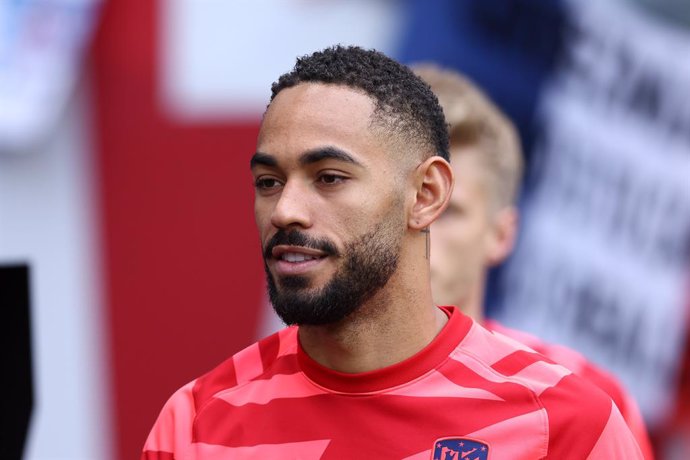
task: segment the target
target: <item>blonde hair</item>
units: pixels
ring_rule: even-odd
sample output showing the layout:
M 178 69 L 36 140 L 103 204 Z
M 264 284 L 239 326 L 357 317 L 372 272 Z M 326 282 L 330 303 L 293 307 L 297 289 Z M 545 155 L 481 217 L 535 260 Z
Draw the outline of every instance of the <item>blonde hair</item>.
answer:
M 449 129 L 451 152 L 458 147 L 475 147 L 479 152 L 480 161 L 484 164 L 491 178 L 489 189 L 498 207 L 505 207 L 513 205 L 518 196 L 523 168 L 523 159 L 519 136 L 513 124 L 493 102 L 470 80 L 458 72 L 441 68 L 433 64 L 421 63 L 409 67 L 430 86 L 442 106 Z

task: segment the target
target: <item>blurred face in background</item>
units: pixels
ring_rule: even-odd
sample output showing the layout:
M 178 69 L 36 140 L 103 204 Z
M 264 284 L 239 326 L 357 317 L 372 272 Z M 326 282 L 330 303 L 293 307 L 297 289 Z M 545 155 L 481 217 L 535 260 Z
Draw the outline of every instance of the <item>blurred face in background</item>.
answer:
M 489 176 L 479 157 L 480 153 L 475 146 L 464 146 L 451 149 L 451 164 L 455 177 L 455 184 L 448 208 L 444 213 L 431 227 L 431 267 L 432 291 L 434 302 L 440 305 L 456 305 L 463 309 L 465 301 L 478 289 L 483 289 L 487 270 L 492 265 L 499 262 L 502 258 L 500 252 L 500 219 L 491 195 Z
M 455 305 L 477 320 L 483 319 L 483 295 L 489 268 L 502 262 L 512 251 L 517 231 L 518 212 L 514 204 L 518 191 L 523 166 L 520 141 L 515 127 L 496 105 L 474 83 L 458 72 L 437 67 L 432 64 L 421 64 L 415 67 L 415 72 L 428 83 L 438 98 L 450 127 L 451 163 L 455 178 L 455 185 L 449 206 L 441 218 L 431 228 L 431 261 L 432 292 L 435 303 Z

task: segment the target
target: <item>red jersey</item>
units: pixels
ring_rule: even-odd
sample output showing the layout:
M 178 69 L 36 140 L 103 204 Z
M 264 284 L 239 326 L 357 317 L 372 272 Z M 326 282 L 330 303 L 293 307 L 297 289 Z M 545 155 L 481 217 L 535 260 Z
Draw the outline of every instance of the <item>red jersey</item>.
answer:
M 545 342 L 533 335 L 525 332 L 509 328 L 493 320 L 485 320 L 484 325 L 487 329 L 501 333 L 522 343 L 557 363 L 562 365 L 569 369 L 575 374 L 580 376 L 599 387 L 610 396 L 617 406 L 636 439 L 640 447 L 645 459 L 652 460 L 654 456 L 648 432 L 636 401 L 626 390 L 616 377 L 590 362 L 580 353 L 570 348 L 560 345 Z
M 209 373 L 181 388 L 167 401 L 146 442 L 141 459 L 154 460 L 246 459 L 271 458 L 334 459 L 365 458 L 422 460 L 579 459 L 643 458 L 638 446 L 615 405 L 607 395 L 568 370 L 506 336 L 488 331 L 453 307 L 443 307 L 450 320 L 433 341 L 419 353 L 395 365 L 366 373 L 350 374 L 330 370 L 313 361 L 300 347 L 296 327 L 287 328 L 241 351 Z

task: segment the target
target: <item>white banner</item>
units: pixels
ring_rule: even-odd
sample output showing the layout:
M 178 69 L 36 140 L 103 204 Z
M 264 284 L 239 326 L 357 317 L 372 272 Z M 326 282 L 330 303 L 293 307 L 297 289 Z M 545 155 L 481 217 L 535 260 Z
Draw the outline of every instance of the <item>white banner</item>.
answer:
M 295 58 L 332 45 L 341 44 L 375 48 L 390 54 L 399 36 L 401 24 L 400 9 L 392 2 L 381 0 L 331 0 L 327 2 L 296 0 L 171 0 L 161 10 L 163 71 L 161 75 L 162 99 L 169 114 L 182 121 L 195 122 L 223 119 L 259 118 L 269 101 L 271 85 L 276 78 L 293 67 Z
M 20 0 L 16 1 L 0 1 L 0 153 L 7 151 L 22 152 L 33 149 L 54 127 L 65 108 L 66 103 L 80 74 L 83 55 L 91 34 L 101 1 L 97 0 Z
M 690 250 L 690 34 L 656 21 L 629 3 L 574 0 L 571 5 L 572 24 L 566 37 L 564 56 L 541 106 L 543 136 L 533 155 L 530 176 L 535 179 L 525 207 L 524 226 L 519 247 L 503 276 L 505 299 L 502 320 L 511 325 L 531 331 L 548 340 L 572 346 L 618 375 L 638 400 L 650 427 L 659 422 L 670 406 L 684 336 L 686 291 Z

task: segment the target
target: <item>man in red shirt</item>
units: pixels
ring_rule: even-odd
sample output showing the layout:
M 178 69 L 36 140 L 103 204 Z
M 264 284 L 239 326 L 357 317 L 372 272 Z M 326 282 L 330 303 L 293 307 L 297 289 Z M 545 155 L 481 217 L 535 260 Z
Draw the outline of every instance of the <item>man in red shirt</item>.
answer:
M 515 204 L 523 167 L 522 154 L 517 131 L 509 120 L 478 87 L 457 72 L 430 64 L 412 66 L 415 73 L 431 86 L 443 108 L 449 126 L 451 163 L 456 181 L 448 207 L 432 226 L 431 265 L 433 298 L 438 305 L 457 304 L 462 311 L 491 330 L 497 331 L 519 341 L 600 387 L 614 400 L 637 439 L 647 459 L 652 458 L 652 450 L 647 431 L 636 403 L 616 377 L 591 363 L 581 354 L 564 346 L 544 342 L 530 334 L 508 328 L 484 317 L 484 292 L 489 269 L 503 262 L 513 250 L 518 224 L 518 212 Z
M 255 216 L 263 251 L 270 298 L 275 310 L 289 326 L 234 355 L 215 369 L 179 389 L 165 405 L 144 446 L 142 459 L 357 458 L 453 459 L 642 458 L 639 447 L 615 405 L 602 391 L 518 342 L 490 332 L 453 307 L 434 306 L 429 279 L 429 226 L 446 209 L 453 185 L 453 173 L 448 161 L 448 135 L 441 107 L 430 89 L 406 67 L 375 51 L 336 46 L 299 59 L 294 69 L 275 82 L 250 164 L 255 183 Z

